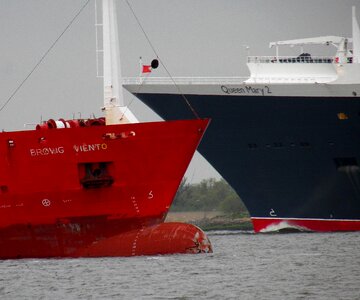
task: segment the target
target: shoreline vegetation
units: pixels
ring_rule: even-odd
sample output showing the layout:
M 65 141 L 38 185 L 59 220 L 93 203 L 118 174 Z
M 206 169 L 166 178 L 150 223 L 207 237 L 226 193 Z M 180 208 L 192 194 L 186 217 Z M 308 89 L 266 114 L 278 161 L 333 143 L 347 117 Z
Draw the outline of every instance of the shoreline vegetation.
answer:
M 212 211 L 208 212 L 204 211 L 200 211 L 194 212 L 169 212 L 165 221 L 166 222 L 184 222 L 192 224 L 197 226 L 203 230 L 207 231 L 222 230 L 236 230 L 253 231 L 253 226 L 251 221 L 248 216 L 235 215 L 225 215 L 221 212 L 217 211 Z
M 244 204 L 236 193 L 224 179 L 216 180 L 212 178 L 204 180 L 199 183 L 193 184 L 188 183 L 186 178 L 183 178 L 165 222 L 177 222 L 175 221 L 190 223 L 195 225 L 206 231 L 213 230 L 253 230 L 252 223 L 248 212 Z

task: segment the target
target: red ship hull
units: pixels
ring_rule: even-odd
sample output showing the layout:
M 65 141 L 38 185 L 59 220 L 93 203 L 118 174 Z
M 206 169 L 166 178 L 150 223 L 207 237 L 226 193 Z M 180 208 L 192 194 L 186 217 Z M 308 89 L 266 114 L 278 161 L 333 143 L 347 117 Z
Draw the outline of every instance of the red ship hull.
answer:
M 356 220 L 322 219 L 297 219 L 287 218 L 283 219 L 279 218 L 252 218 L 253 227 L 255 232 L 269 232 L 287 230 L 293 229 L 299 231 L 331 232 L 332 231 L 360 231 L 360 220 Z
M 0 258 L 104 256 L 113 256 L 187 252 L 189 245 L 179 247 L 168 252 L 155 249 L 144 252 L 123 250 L 134 246 L 134 240 L 142 236 L 142 232 L 154 233 L 158 230 L 170 230 L 163 224 L 159 227 L 153 226 L 163 222 L 182 178 L 208 124 L 208 120 L 191 120 L 185 121 L 164 122 L 43 130 L 23 131 L 0 134 Z M 199 244 L 198 240 L 194 241 L 194 234 L 190 233 L 187 239 Z M 168 225 L 175 228 L 179 225 Z M 148 240 L 148 246 L 153 242 Z

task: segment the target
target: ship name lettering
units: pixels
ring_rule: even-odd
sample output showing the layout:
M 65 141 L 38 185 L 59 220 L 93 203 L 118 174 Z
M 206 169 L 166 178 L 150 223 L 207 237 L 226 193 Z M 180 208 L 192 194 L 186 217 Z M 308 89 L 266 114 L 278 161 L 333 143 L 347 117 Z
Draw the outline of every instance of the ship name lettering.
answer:
M 44 156 L 51 155 L 64 154 L 64 147 L 60 146 L 58 147 L 48 147 L 32 149 L 29 150 L 31 156 Z
M 103 144 L 98 143 L 96 144 L 92 144 L 74 145 L 73 147 L 74 151 L 78 153 L 79 152 L 89 152 L 93 151 L 106 150 L 108 146 L 107 145 L 106 143 L 101 143 Z
M 246 93 L 246 90 L 243 88 L 232 88 L 222 85 L 221 88 L 222 91 L 227 94 L 242 94 Z
M 248 86 L 240 87 L 228 87 L 224 85 L 222 85 L 221 88 L 222 91 L 227 94 L 244 94 L 257 95 L 261 95 L 263 96 L 267 94 L 271 94 L 272 93 L 270 90 L 269 86 L 264 86 L 263 88 L 257 87 Z

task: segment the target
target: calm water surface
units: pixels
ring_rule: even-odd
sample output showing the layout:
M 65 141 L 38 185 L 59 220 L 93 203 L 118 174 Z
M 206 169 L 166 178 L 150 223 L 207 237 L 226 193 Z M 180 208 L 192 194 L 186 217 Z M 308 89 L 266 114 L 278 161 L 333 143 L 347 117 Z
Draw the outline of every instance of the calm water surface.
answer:
M 61 259 L 41 260 L 33 259 L 0 261 L 0 299 L 215 299 L 360 299 L 360 232 L 352 233 L 328 233 L 324 234 L 306 233 L 280 234 L 255 234 L 240 232 L 214 232 L 209 234 L 215 253 L 206 255 L 180 255 L 153 257 L 83 259 Z

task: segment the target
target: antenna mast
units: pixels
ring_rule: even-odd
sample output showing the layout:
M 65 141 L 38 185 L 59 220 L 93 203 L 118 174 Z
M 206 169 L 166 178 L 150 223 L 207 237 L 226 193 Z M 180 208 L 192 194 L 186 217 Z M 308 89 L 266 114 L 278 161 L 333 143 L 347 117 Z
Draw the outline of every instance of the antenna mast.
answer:
M 103 71 L 104 93 L 104 108 L 106 123 L 106 125 L 128 123 L 137 123 L 138 121 L 129 109 L 125 106 L 123 90 L 121 83 L 122 76 L 121 75 L 120 52 L 119 47 L 116 11 L 114 0 L 102 0 L 103 32 Z

